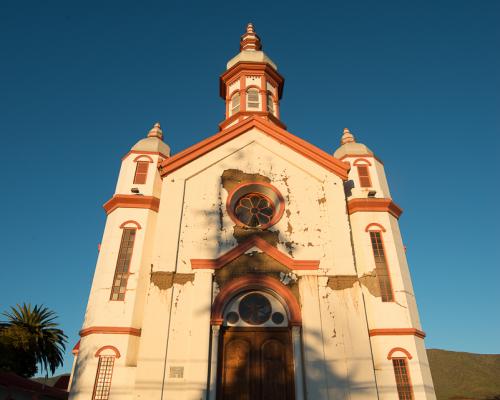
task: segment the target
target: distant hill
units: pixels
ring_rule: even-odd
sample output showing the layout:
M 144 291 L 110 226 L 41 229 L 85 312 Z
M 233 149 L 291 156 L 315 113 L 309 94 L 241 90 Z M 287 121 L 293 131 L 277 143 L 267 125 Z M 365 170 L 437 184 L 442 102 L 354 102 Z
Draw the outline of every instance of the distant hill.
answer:
M 448 351 L 436 349 L 429 349 L 427 352 L 437 398 L 439 400 L 482 400 L 491 399 L 500 400 L 500 354 L 494 355 Z

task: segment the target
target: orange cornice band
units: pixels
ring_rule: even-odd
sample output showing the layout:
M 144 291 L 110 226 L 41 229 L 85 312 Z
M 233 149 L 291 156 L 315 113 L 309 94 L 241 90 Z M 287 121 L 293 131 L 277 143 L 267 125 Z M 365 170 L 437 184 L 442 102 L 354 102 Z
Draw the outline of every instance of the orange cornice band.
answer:
M 399 218 L 403 211 L 399 206 L 390 199 L 368 198 L 356 198 L 348 201 L 348 210 L 349 214 L 351 214 L 362 211 L 381 212 L 388 212 L 396 218 Z
M 249 62 L 239 62 L 233 66 L 223 74 L 220 77 L 220 95 L 224 100 L 226 97 L 227 83 L 238 74 L 241 73 L 256 74 L 256 72 L 266 73 L 277 83 L 278 89 L 278 95 L 281 99 L 283 90 L 284 83 L 284 79 L 276 70 L 266 63 L 258 62 L 253 63 Z
M 160 165 L 160 174 L 163 177 L 169 174 L 218 147 L 235 138 L 255 127 L 279 142 L 289 147 L 293 150 L 339 176 L 343 181 L 348 179 L 349 164 L 340 161 L 317 147 L 277 126 L 258 117 L 252 116 L 194 145 L 170 158 L 163 161 Z
M 103 207 L 107 215 L 113 211 L 118 208 L 136 208 L 149 209 L 158 212 L 159 209 L 160 199 L 152 196 L 128 195 L 119 194 L 115 195 L 103 205 Z
M 141 336 L 141 329 L 129 327 L 124 327 L 102 326 L 92 326 L 94 327 L 89 327 L 81 330 L 79 333 L 81 337 L 87 336 L 91 334 L 125 334 L 135 336 Z
M 413 335 L 420 338 L 425 338 L 426 334 L 422 331 L 414 328 L 387 328 L 383 329 L 375 329 L 369 330 L 369 336 L 378 336 L 409 335 Z
M 253 247 L 257 247 L 265 253 L 280 263 L 292 270 L 317 270 L 319 267 L 319 260 L 296 260 L 289 257 L 259 237 L 254 236 L 216 259 L 191 259 L 191 265 L 192 269 L 219 269 L 235 259 Z

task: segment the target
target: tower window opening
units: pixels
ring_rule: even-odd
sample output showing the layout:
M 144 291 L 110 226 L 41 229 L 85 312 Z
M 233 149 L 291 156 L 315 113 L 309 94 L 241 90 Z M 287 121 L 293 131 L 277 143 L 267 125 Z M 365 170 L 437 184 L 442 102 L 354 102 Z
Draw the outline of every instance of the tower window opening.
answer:
M 357 168 L 359 178 L 360 186 L 361 187 L 370 187 L 372 186 L 370 177 L 368 167 L 367 165 L 358 165 Z
M 136 228 L 124 228 L 123 230 L 121 242 L 114 276 L 110 298 L 110 300 L 116 300 L 120 301 L 124 300 L 129 275 L 129 271 L 132 254 L 136 233 Z
M 381 298 L 383 302 L 389 302 L 393 301 L 393 294 L 386 258 L 382 240 L 381 232 L 377 231 L 370 231 L 370 235 L 371 243 L 375 261 L 376 269 L 376 273 L 378 280 L 380 288 Z
M 238 112 L 240 111 L 240 95 L 239 93 L 235 93 L 231 98 L 231 115 L 233 115 Z
M 413 400 L 413 393 L 410 380 L 408 369 L 408 364 L 406 358 L 392 358 L 398 394 L 399 400 Z
M 267 111 L 272 114 L 274 115 L 274 105 L 272 93 L 268 92 L 267 95 Z
M 149 166 L 149 161 L 137 161 L 136 169 L 133 183 L 136 184 L 145 184 L 147 179 L 147 174 Z
M 108 400 L 110 391 L 115 356 L 99 356 L 99 358 L 95 381 L 93 393 L 92 400 Z
M 260 107 L 259 90 L 252 88 L 247 90 L 247 108 L 257 109 L 261 108 Z

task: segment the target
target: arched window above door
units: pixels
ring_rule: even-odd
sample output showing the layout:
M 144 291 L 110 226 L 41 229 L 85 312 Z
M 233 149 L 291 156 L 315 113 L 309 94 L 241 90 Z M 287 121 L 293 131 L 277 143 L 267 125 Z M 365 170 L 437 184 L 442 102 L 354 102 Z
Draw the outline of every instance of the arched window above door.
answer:
M 275 297 L 267 292 L 259 291 L 252 291 L 239 294 L 229 302 L 224 311 L 224 320 L 223 324 L 226 326 L 243 327 L 288 327 L 288 319 L 287 312 L 283 304 Z

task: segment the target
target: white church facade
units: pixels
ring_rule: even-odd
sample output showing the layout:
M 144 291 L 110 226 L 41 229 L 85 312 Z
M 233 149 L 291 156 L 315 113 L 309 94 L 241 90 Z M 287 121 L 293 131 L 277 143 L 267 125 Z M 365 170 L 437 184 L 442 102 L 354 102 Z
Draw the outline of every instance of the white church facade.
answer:
M 347 399 L 419 400 L 435 398 L 417 307 L 398 222 L 402 209 L 392 200 L 382 161 L 366 146 L 357 142 L 350 131 L 344 128 L 340 147 L 331 155 L 288 132 L 279 115 L 284 80 L 274 63 L 262 52 L 260 40 L 250 23 L 241 39 L 239 54 L 230 61 L 220 79 L 220 93 L 226 104 L 226 116 L 218 133 L 175 155 L 171 155 L 159 123 L 123 157 L 115 193 L 104 205 L 107 218 L 80 340 L 76 348 L 70 388 L 70 400 L 156 400 L 163 399 L 186 400 L 298 400 Z

